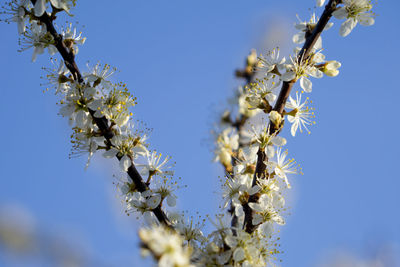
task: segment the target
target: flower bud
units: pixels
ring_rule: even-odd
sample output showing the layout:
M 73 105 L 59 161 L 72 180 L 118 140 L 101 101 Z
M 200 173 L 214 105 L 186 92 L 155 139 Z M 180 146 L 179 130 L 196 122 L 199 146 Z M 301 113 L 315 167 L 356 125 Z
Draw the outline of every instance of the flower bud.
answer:
M 341 63 L 337 61 L 333 60 L 334 61 L 328 61 L 322 66 L 321 71 L 324 72 L 327 76 L 334 77 L 338 75 L 339 73 L 339 71 L 337 69 L 341 67 Z
M 274 110 L 269 113 L 269 117 L 272 123 L 277 127 L 279 127 L 281 123 L 282 119 L 282 116 L 276 111 Z
M 247 66 L 251 67 L 252 68 L 256 65 L 257 61 L 257 53 L 255 49 L 252 49 L 250 53 L 247 58 Z

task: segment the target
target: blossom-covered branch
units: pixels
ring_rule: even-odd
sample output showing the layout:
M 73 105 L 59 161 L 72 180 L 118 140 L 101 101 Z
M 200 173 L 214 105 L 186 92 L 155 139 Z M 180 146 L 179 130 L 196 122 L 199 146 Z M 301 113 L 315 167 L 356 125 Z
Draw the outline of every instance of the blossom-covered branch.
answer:
M 313 61 L 312 57 L 318 54 L 314 53 L 310 58 L 310 53 L 317 50 L 313 47 L 320 37 L 322 31 L 326 28 L 331 17 L 337 6 L 342 0 L 330 0 L 326 6 L 317 24 L 305 24 L 304 34 L 305 42 L 295 59 L 292 69 L 289 73 L 293 76 L 283 78 L 282 85 L 280 92 L 273 108 L 270 114 L 270 119 L 268 129 L 270 136 L 277 135 L 283 126 L 281 117 L 284 111 L 285 105 L 290 95 L 293 86 L 300 77 L 300 80 L 305 73 L 306 75 L 304 68 L 308 63 Z M 257 161 L 255 173 L 254 173 L 252 185 L 256 185 L 258 179 L 265 179 L 266 163 L 268 158 L 263 148 L 261 146 L 257 153 Z M 245 220 L 246 230 L 249 232 L 253 232 L 256 226 L 252 224 L 253 212 L 246 203 L 244 206 L 246 215 Z M 249 203 L 258 201 L 259 195 L 254 195 L 249 199 Z
M 47 0 L 32 0 L 33 8 L 31 9 L 28 1 L 22 1 L 18 3 L 14 1 L 9 4 L 10 10 L 16 13 L 13 18 L 18 24 L 22 24 L 20 32 L 25 35 L 25 40 L 32 43 L 35 48 L 33 60 L 38 53 L 42 53 L 44 47 L 50 48 L 55 47 L 63 59 L 56 74 L 47 75 L 57 83 L 58 93 L 61 86 L 68 97 L 60 102 L 63 107 L 60 112 L 63 116 L 67 115 L 74 119 L 76 124 L 75 133 L 78 140 L 74 141 L 77 149 L 81 149 L 83 141 L 88 147 L 90 157 L 97 149 L 106 150 L 106 156 L 115 156 L 120 162 L 122 169 L 126 171 L 132 182 L 128 191 L 143 193 L 150 192 L 149 184 L 145 182 L 135 165 L 133 151 L 122 151 L 126 148 L 130 150 L 136 147 L 141 147 L 141 153 L 148 154 L 144 144 L 140 138 L 131 136 L 125 128 L 126 136 L 120 130 L 125 127 L 130 117 L 129 113 L 123 114 L 119 109 L 124 109 L 123 105 L 134 104 L 132 98 L 115 88 L 109 93 L 108 98 L 116 103 L 108 103 L 109 108 L 115 104 L 118 119 L 109 111 L 106 117 L 104 107 L 106 96 L 96 99 L 96 89 L 104 93 L 113 85 L 105 80 L 105 75 L 109 70 L 109 66 L 105 66 L 103 70 L 99 71 L 99 65 L 95 66 L 92 73 L 86 76 L 81 73 L 74 58 L 77 52 L 76 46 L 80 42 L 75 33 L 68 35 L 72 30 L 68 29 L 66 34 L 58 33 L 53 23 L 56 18 L 56 14 L 61 11 L 69 11 L 70 7 L 69 1 L 57 0 L 50 1 L 52 11 L 49 15 L 46 11 Z M 151 194 L 147 193 L 146 199 L 152 201 L 142 211 L 150 211 L 154 214 L 158 221 L 169 227 L 173 227 L 161 206 L 163 196 L 154 198 Z M 25 21 L 26 17 L 32 22 L 31 35 L 27 34 L 25 30 Z M 107 85 L 97 89 L 103 82 Z M 66 66 L 68 70 L 63 69 L 62 64 Z M 93 126 L 89 121 L 93 119 Z M 132 142 L 129 148 L 128 142 Z
M 294 26 L 300 31 L 292 38 L 295 44 L 304 44 L 301 48 L 296 48 L 293 55 L 287 58 L 281 57 L 278 47 L 259 57 L 254 50 L 247 58 L 245 69 L 236 72 L 237 77 L 245 78 L 245 87 L 240 87 L 235 98 L 236 106 L 222 115 L 217 131 L 215 159 L 222 164 L 227 175 L 223 183 L 223 208 L 227 212 L 210 219 L 216 229 L 205 237 L 201 230 L 205 220 L 196 223 L 192 217 L 189 221 L 182 215 L 166 211 L 165 203 L 172 208 L 176 204 L 175 187 L 170 157 L 149 149 L 147 132 L 133 124 L 130 108 L 136 105 L 136 99 L 129 92 L 125 84 L 111 82 L 110 77 L 116 69 L 99 63 L 89 68 L 88 72 L 81 72 L 74 59 L 85 39 L 71 24 L 59 30 L 53 23 L 59 11 L 70 14 L 70 8 L 75 5 L 75 0 L 11 0 L 3 9 L 3 14 L 8 15 L 7 22 L 16 22 L 21 36 L 21 52 L 33 48 L 33 61 L 47 49 L 50 55 L 59 52 L 63 60 L 52 60 L 54 68 L 46 68 L 48 83 L 60 97 L 60 114 L 68 119 L 73 131 L 71 156 L 88 154 L 88 163 L 95 152 L 102 151 L 105 158 L 117 158 L 122 175 L 118 184 L 127 213 L 138 213 L 143 215 L 148 224 L 139 231 L 143 252 L 152 255 L 160 266 L 264 266 L 274 262 L 280 252 L 276 226 L 285 224 L 285 190 L 291 187 L 289 179 L 291 174 L 302 173 L 296 163 L 283 148 L 286 144 L 286 139 L 278 135 L 286 122 L 291 123 L 290 133 L 293 137 L 298 132 L 309 131 L 308 127 L 313 124 L 314 112 L 308 97 L 304 98 L 303 94 L 312 92 L 311 77 L 318 78 L 338 75 L 341 64 L 334 60 L 326 60 L 322 52 L 321 32 L 331 27 L 330 18 L 345 19 L 338 32 L 346 37 L 358 23 L 366 26 L 374 24 L 374 15 L 370 11 L 372 6 L 369 0 L 329 0 L 319 20 L 314 13 L 308 21 L 301 21 Z M 290 93 L 298 80 L 302 92 Z M 317 6 L 322 6 L 325 0 L 317 0 Z
M 320 78 L 325 75 L 333 77 L 338 75 L 341 64 L 334 60 L 327 61 L 322 53 L 322 44 L 321 33 L 334 25 L 328 21 L 333 16 L 339 19 L 347 19 L 340 27 L 340 35 L 347 36 L 359 21 L 361 25 L 368 26 L 374 24 L 374 14 L 370 12 L 372 6 L 369 0 L 329 0 L 319 20 L 313 13 L 309 21 L 301 21 L 294 26 L 300 31 L 292 37 L 295 44 L 303 44 L 302 48 L 296 48 L 294 54 L 288 58 L 281 58 L 277 48 L 260 56 L 255 64 L 256 71 L 259 78 L 242 90 L 237 99 L 239 114 L 235 118 L 241 118 L 246 111 L 249 115 L 241 128 L 237 128 L 234 122 L 239 120 L 230 118 L 232 112 L 224 112 L 220 125 L 221 129 L 217 138 L 216 147 L 216 160 L 220 161 L 229 174 L 223 184 L 224 207 L 231 203 L 230 210 L 234 236 L 247 235 L 253 238 L 261 237 L 273 243 L 275 234 L 274 225 L 281 225 L 285 223 L 283 216 L 286 209 L 283 194 L 284 188 L 290 188 L 289 175 L 302 172 L 295 161 L 287 157 L 288 151 L 281 148 L 286 144 L 286 139 L 278 136 L 287 120 L 291 125 L 290 133 L 295 136 L 297 131 L 309 131 L 308 127 L 314 123 L 314 109 L 309 106 L 312 102 L 307 96 L 304 100 L 303 93 L 310 93 L 312 89 L 312 83 L 309 77 Z M 292 88 L 298 80 L 302 91 L 291 95 Z M 242 261 L 241 257 L 233 257 L 233 262 Z M 317 1 L 317 6 L 322 6 L 325 1 Z M 236 251 L 231 245 L 227 245 L 231 250 Z M 240 99 L 246 99 L 244 106 Z M 247 110 L 241 107 L 248 105 Z M 232 172 L 227 167 L 232 166 Z M 245 262 L 250 258 L 246 256 Z M 272 254 L 279 253 L 275 250 Z M 280 92 L 276 92 L 280 86 Z M 234 161 L 231 165 L 230 160 Z

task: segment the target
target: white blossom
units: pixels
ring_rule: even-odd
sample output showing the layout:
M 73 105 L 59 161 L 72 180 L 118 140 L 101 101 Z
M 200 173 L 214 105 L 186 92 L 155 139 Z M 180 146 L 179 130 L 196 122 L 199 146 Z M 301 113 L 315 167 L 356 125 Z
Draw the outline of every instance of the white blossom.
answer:
M 283 69 L 285 61 L 286 61 L 285 57 L 284 57 L 280 59 L 279 52 L 279 48 L 275 48 L 267 53 L 266 55 L 261 54 L 259 57 L 259 62 L 257 67 L 259 71 L 263 73 L 269 78 L 274 75 L 279 75 L 281 70 Z
M 247 92 L 246 99 L 250 107 L 254 109 L 262 109 L 269 113 L 268 107 L 269 109 L 274 103 L 277 97 L 275 91 L 279 87 L 280 83 L 272 80 L 271 78 L 266 80 L 261 80 L 254 84 L 249 87 Z
M 82 33 L 77 34 L 76 28 L 72 28 L 72 24 L 68 24 L 70 25 L 64 30 L 62 30 L 61 34 L 63 38 L 63 42 L 68 49 L 75 55 L 78 53 L 78 45 L 82 45 L 85 43 L 86 39 L 85 37 L 82 37 Z
M 22 46 L 21 51 L 23 51 L 33 47 L 34 51 L 32 57 L 32 62 L 36 61 L 38 54 L 43 54 L 46 47 L 50 55 L 54 55 L 57 51 L 56 47 L 53 45 L 54 41 L 53 36 L 49 33 L 48 33 L 45 25 L 40 25 L 35 21 L 33 21 L 30 28 L 30 32 L 24 31 L 24 37 L 21 41 Z
M 308 133 L 309 131 L 307 127 L 307 126 L 312 124 L 313 122 L 310 120 L 314 118 L 314 112 L 307 106 L 308 102 L 308 97 L 302 104 L 301 100 L 301 96 L 302 95 L 297 92 L 296 93 L 296 99 L 293 99 L 290 95 L 288 101 L 285 105 L 287 109 L 291 109 L 291 111 L 287 113 L 288 115 L 287 117 L 288 121 L 292 123 L 291 129 L 291 133 L 294 137 L 298 129 L 301 133 L 303 128 L 307 130 Z
M 286 64 L 287 72 L 281 77 L 283 81 L 289 82 L 295 80 L 300 79 L 300 85 L 302 89 L 306 92 L 310 93 L 312 90 L 312 82 L 308 79 L 309 75 L 315 78 L 320 78 L 323 76 L 323 72 L 319 70 L 316 66 L 316 64 L 321 63 L 325 58 L 323 54 L 319 52 L 316 52 L 307 58 L 303 58 L 303 56 L 299 57 L 297 56 L 291 57 L 291 64 Z
M 19 34 L 23 34 L 25 32 L 26 28 L 26 21 L 28 17 L 28 15 L 26 11 L 29 10 L 30 6 L 30 1 L 28 0 L 12 0 L 3 6 L 3 10 L 0 14 L 4 14 L 11 17 L 9 17 L 4 20 L 7 22 L 13 22 L 17 23 L 18 31 Z
M 157 259 L 159 267 L 189 267 L 193 266 L 190 262 L 191 251 L 188 247 L 184 247 L 182 237 L 178 234 L 172 230 L 166 228 L 162 226 L 154 226 L 148 229 L 142 228 L 139 232 L 139 236 L 143 244 L 144 244 L 143 249 L 150 252 Z
M 173 171 L 164 170 L 164 169 L 168 169 L 172 167 L 167 165 L 167 164 L 170 158 L 169 156 L 165 157 L 163 161 L 160 162 L 162 155 L 161 153 L 157 154 L 157 153 L 158 152 L 155 151 L 151 152 L 147 152 L 146 155 L 147 163 L 145 164 L 138 164 L 136 165 L 142 167 L 141 174 L 145 177 L 150 177 L 154 175 L 172 175 Z
M 364 26 L 368 26 L 373 25 L 375 21 L 374 18 L 374 14 L 370 12 L 372 5 L 370 0 L 343 0 L 343 5 L 333 12 L 333 16 L 334 16 L 338 19 L 346 19 L 342 24 L 339 31 L 340 35 L 344 37 L 351 33 L 355 26 L 359 23 Z
M 286 160 L 286 157 L 288 153 L 287 151 L 282 152 L 281 148 L 278 148 L 276 154 L 276 162 L 272 161 L 266 161 L 264 162 L 270 169 L 274 171 L 277 176 L 284 180 L 288 188 L 292 187 L 291 186 L 288 180 L 287 175 L 288 174 L 293 174 L 297 173 L 297 168 L 296 168 L 294 159 L 290 159 Z
M 58 67 L 54 64 L 56 64 L 56 60 L 52 60 L 53 65 L 57 68 L 53 69 L 49 69 L 51 70 L 46 69 L 48 73 L 45 77 L 50 81 L 48 82 L 56 88 L 56 94 L 61 93 L 65 94 L 66 93 L 70 90 L 70 82 L 74 82 L 73 81 L 70 77 L 68 77 L 70 73 L 68 69 L 66 67 L 63 60 L 60 60 Z
M 295 24 L 295 28 L 300 31 L 294 35 L 292 39 L 294 43 L 298 44 L 302 44 L 305 42 L 306 38 L 306 34 L 311 34 L 317 24 L 318 20 L 314 12 L 309 20 L 310 21 L 301 21 L 299 18 L 299 23 Z M 319 36 L 316 41 L 313 47 L 313 49 L 318 50 L 322 49 L 322 40 L 321 36 Z M 333 26 L 333 23 L 329 22 L 329 24 L 328 22 L 323 30 L 327 30 Z
M 68 14 L 70 8 L 69 1 L 71 0 L 37 0 L 34 7 L 34 12 L 35 16 L 39 17 L 43 15 L 46 10 L 46 5 L 49 1 L 53 7 L 61 10 L 65 10 Z
M 230 166 L 231 165 L 232 157 L 232 151 L 238 149 L 239 143 L 238 144 L 239 138 L 238 133 L 232 128 L 227 128 L 218 136 L 217 145 L 217 147 L 215 152 L 216 156 L 214 160 L 219 161 L 226 166 Z

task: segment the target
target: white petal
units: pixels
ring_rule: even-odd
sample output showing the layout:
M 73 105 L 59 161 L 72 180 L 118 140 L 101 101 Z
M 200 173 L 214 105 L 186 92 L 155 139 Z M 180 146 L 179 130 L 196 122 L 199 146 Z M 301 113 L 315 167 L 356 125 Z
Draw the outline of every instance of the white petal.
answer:
M 282 146 L 286 144 L 286 139 L 282 137 L 278 136 L 275 137 L 271 140 L 274 145 L 278 146 Z
M 341 63 L 337 61 L 334 60 L 329 62 L 328 63 L 326 66 L 327 69 L 337 69 L 341 67 Z
M 44 47 L 40 46 L 35 46 L 34 51 L 32 57 L 32 62 L 35 62 L 37 58 L 38 53 L 39 54 L 43 54 L 44 50 Z
M 123 171 L 127 171 L 128 169 L 132 164 L 132 163 L 129 157 L 127 156 L 129 155 L 124 155 L 121 159 L 119 163 L 120 167 Z
M 310 93 L 312 90 L 312 83 L 309 79 L 305 77 L 301 77 L 300 80 L 300 85 L 303 90 L 308 93 Z
M 291 71 L 290 71 L 288 72 L 287 72 L 281 76 L 281 78 L 282 80 L 287 82 L 291 81 L 296 78 L 296 76 L 295 72 Z
M 235 214 L 237 217 L 241 217 L 245 215 L 244 212 L 243 208 L 240 204 L 239 206 L 236 206 L 235 209 Z
M 233 236 L 229 235 L 227 236 L 226 236 L 224 240 L 225 240 L 225 242 L 228 246 L 232 248 L 236 247 L 237 243 L 236 239 Z
M 77 127 L 83 129 L 87 125 L 88 121 L 88 114 L 83 110 L 79 110 L 76 114 L 75 122 Z
M 253 210 L 258 212 L 262 212 L 263 210 L 263 209 L 258 203 L 254 203 L 250 202 L 249 205 L 249 207 Z
M 266 236 L 270 236 L 272 234 L 273 230 L 273 224 L 269 222 L 267 222 L 263 223 L 260 227 L 261 233 Z
M 84 90 L 84 97 L 88 99 L 94 98 L 93 97 L 96 93 L 97 92 L 95 88 L 91 87 L 86 87 Z
M 176 205 L 176 198 L 172 195 L 171 194 L 167 196 L 167 202 L 168 206 L 173 207 Z
M 281 216 L 277 215 L 273 217 L 273 219 L 276 223 L 280 225 L 284 225 L 285 223 L 285 222 Z
M 60 109 L 59 113 L 61 114 L 59 115 L 66 117 L 70 117 L 72 115 L 74 111 L 74 107 L 71 105 L 63 105 Z
M 316 68 L 313 68 L 313 70 L 309 72 L 309 75 L 315 78 L 322 78 L 323 76 L 323 72 Z
M 88 80 L 86 81 L 90 83 L 96 81 L 99 77 L 95 75 L 91 74 L 87 75 L 85 78 Z
M 263 222 L 263 218 L 258 214 L 255 214 L 252 220 L 252 224 L 255 225 L 257 225 Z
M 314 54 L 313 58 L 312 58 L 314 63 L 323 63 L 321 62 L 325 61 L 326 56 L 320 52 L 318 52 Z
M 296 122 L 292 124 L 291 129 L 291 133 L 293 137 L 294 137 L 298 128 L 298 120 L 296 120 Z
M 26 29 L 24 20 L 18 20 L 17 27 L 18 25 L 18 33 L 21 34 L 25 32 L 25 28 Z
M 112 148 L 108 150 L 103 153 L 103 157 L 108 158 L 112 158 L 116 156 L 118 152 L 118 150 L 114 148 Z
M 251 195 L 253 195 L 259 192 L 261 188 L 257 185 L 254 186 L 248 190 L 248 194 Z
M 245 253 L 243 249 L 243 248 L 240 247 L 236 249 L 233 254 L 233 259 L 237 262 L 242 261 L 245 257 Z
M 344 22 L 342 24 L 339 31 L 340 35 L 344 37 L 351 33 L 351 32 L 357 24 L 357 21 L 351 18 L 349 19 L 348 19 Z
M 52 55 L 56 54 L 58 50 L 57 49 L 54 45 L 49 45 L 48 47 L 48 51 L 50 55 Z
M 89 103 L 88 102 L 88 107 L 93 110 L 98 110 L 98 108 L 102 107 L 103 103 L 102 99 L 97 99 L 95 100 L 94 100 Z
M 328 30 L 329 29 L 333 26 L 333 22 L 331 22 L 327 23 L 327 24 L 324 28 L 324 30 Z
M 42 16 L 46 9 L 45 4 L 45 0 L 37 0 L 34 7 L 34 12 L 35 16 L 39 17 Z
M 343 19 L 347 18 L 347 14 L 348 14 L 345 8 L 343 7 L 341 7 L 332 13 L 335 18 L 339 19 Z
M 293 123 L 296 119 L 296 117 L 294 116 L 288 115 L 287 118 L 290 123 Z
M 295 28 L 298 30 L 303 31 L 307 30 L 307 24 L 305 22 L 301 22 L 303 23 L 295 24 Z
M 314 50 L 318 50 L 322 49 L 322 40 L 321 36 L 319 36 L 313 47 Z
M 149 198 L 146 202 L 147 205 L 152 209 L 156 208 L 160 203 L 161 201 L 161 196 L 157 194 Z
M 373 17 L 372 17 L 368 14 L 366 13 L 360 14 L 360 17 L 358 18 L 358 22 L 359 21 L 361 25 L 365 26 L 369 26 L 373 25 L 375 21 Z
M 304 43 L 305 39 L 305 34 L 304 32 L 300 32 L 296 34 L 295 34 L 292 39 L 293 42 L 297 44 L 299 44 Z
M 122 126 L 123 126 L 129 121 L 130 117 L 130 116 L 126 114 L 127 115 L 122 115 L 122 114 L 114 120 L 117 125 L 121 127 Z
M 57 0 L 50 0 L 51 4 L 56 8 L 61 9 L 62 4 L 60 3 L 63 1 Z
M 268 145 L 266 148 L 266 153 L 268 158 L 272 158 L 274 155 L 275 154 L 275 150 L 273 146 L 272 145 Z

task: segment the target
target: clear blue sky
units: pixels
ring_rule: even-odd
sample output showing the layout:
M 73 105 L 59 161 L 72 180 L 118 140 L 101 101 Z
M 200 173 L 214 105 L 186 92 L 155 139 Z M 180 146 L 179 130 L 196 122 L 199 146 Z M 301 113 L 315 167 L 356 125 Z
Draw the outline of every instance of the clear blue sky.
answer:
M 277 1 L 260 0 L 244 1 L 213 0 L 193 1 L 125 1 L 121 3 L 106 1 L 79 1 L 70 22 L 78 21 L 87 42 L 81 49 L 76 60 L 83 71 L 87 61 L 107 63 L 120 69 L 114 80 L 126 82 L 139 103 L 133 110 L 136 118 L 142 120 L 153 130 L 150 141 L 153 148 L 171 155 L 176 162 L 176 173 L 188 187 L 179 191 L 178 208 L 198 211 L 202 214 L 213 214 L 220 203 L 218 193 L 221 168 L 212 162 L 209 132 L 218 112 L 239 83 L 233 76 L 234 69 L 243 66 L 243 60 L 251 48 L 261 49 L 287 39 L 295 32 L 291 24 L 297 21 L 296 14 L 308 19 L 314 0 L 300 1 L 293 0 Z M 333 251 L 344 250 L 367 258 L 386 244 L 400 247 L 400 176 L 398 172 L 400 147 L 398 66 L 400 59 L 398 51 L 400 22 L 396 19 L 400 4 L 393 0 L 379 2 L 375 9 L 378 16 L 373 27 L 358 26 L 346 39 L 338 35 L 339 22 L 322 37 L 327 58 L 342 62 L 339 77 L 313 80 L 314 88 L 310 97 L 315 103 L 317 124 L 311 128 L 311 135 L 304 134 L 292 139 L 286 131 L 289 151 L 302 166 L 304 175 L 292 177 L 291 214 L 281 232 L 283 266 L 314 266 Z M 0 75 L 2 125 L 0 135 L 2 142 L 0 192 L 0 207 L 17 207 L 31 214 L 41 232 L 54 234 L 82 246 L 90 258 L 110 266 L 126 266 L 144 261 L 139 256 L 136 219 L 125 217 L 118 199 L 112 176 L 116 163 L 96 157 L 88 170 L 84 172 L 85 158 L 68 160 L 70 130 L 66 121 L 57 115 L 56 98 L 52 92 L 42 94 L 41 66 L 49 66 L 48 55 L 40 55 L 36 63 L 30 63 L 31 51 L 18 53 L 17 26 L 0 23 L 2 33 Z M 0 265 L 19 263 L 0 252 Z M 294 46 L 290 44 L 281 48 L 287 52 Z M 11 216 L 8 210 L 2 216 Z

